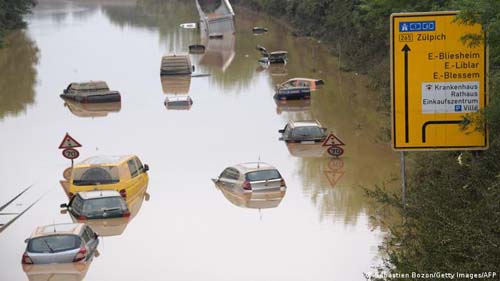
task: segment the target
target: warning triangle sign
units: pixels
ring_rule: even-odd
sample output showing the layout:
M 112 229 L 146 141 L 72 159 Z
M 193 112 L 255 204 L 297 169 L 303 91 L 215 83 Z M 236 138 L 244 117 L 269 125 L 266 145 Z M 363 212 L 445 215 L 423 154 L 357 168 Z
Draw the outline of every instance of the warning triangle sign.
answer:
M 67 133 L 66 134 L 61 143 L 59 146 L 59 149 L 63 149 L 76 147 L 80 147 L 83 146 L 79 143 Z
M 343 171 L 326 171 L 326 170 L 323 172 L 329 183 L 332 188 L 335 187 L 339 180 L 341 179 L 345 172 Z
M 323 143 L 322 145 L 325 146 L 342 146 L 346 144 L 342 141 L 332 133 L 330 133 Z

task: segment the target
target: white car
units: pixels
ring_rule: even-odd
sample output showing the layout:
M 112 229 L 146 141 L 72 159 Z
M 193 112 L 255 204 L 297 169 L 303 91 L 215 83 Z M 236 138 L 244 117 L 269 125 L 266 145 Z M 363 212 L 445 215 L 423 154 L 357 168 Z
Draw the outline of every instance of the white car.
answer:
M 85 262 L 91 259 L 97 251 L 97 247 L 99 243 L 98 235 L 88 225 L 80 223 L 69 223 L 65 224 L 56 224 L 36 227 L 30 238 L 26 239 L 27 246 L 22 258 L 22 264 L 41 264 L 60 263 Z
M 285 181 L 277 169 L 269 164 L 261 162 L 250 162 L 235 165 L 227 168 L 222 172 L 218 178 L 212 180 L 217 184 L 235 190 L 239 190 L 242 192 L 252 192 L 276 190 L 285 191 L 286 187 Z

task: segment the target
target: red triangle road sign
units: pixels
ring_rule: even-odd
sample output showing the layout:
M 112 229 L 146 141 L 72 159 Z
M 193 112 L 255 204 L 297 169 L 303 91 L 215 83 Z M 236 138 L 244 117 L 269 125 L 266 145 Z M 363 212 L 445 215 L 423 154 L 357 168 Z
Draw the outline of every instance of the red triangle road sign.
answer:
M 332 133 L 330 133 L 323 143 L 322 145 L 325 146 L 342 146 L 346 144 L 342 141 Z
M 59 146 L 59 149 L 63 149 L 77 147 L 81 147 L 82 145 L 73 138 L 67 133 L 66 134 L 61 143 Z
M 325 170 L 323 172 L 329 183 L 332 188 L 335 187 L 339 180 L 341 179 L 345 172 L 343 171 L 329 171 Z

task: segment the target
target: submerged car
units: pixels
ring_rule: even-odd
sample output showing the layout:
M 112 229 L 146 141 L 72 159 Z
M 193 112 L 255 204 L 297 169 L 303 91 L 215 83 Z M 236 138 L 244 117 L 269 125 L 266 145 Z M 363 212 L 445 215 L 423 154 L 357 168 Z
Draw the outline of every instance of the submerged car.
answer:
M 264 64 L 286 64 L 287 62 L 287 58 L 288 52 L 286 51 L 280 51 L 268 52 L 267 49 L 262 46 L 258 45 L 257 45 L 256 49 L 260 51 L 262 58 L 259 59 L 259 63 Z
M 310 89 L 312 91 L 314 91 L 318 89 L 322 86 L 324 85 L 324 81 L 320 79 L 302 78 L 292 78 L 282 83 L 277 85 L 276 88 L 277 90 L 285 88 L 296 87 L 306 87 Z
M 201 54 L 205 53 L 205 45 L 199 44 L 192 44 L 194 45 L 189 45 L 189 53 L 192 54 Z
M 256 35 L 266 33 L 268 32 L 268 28 L 263 27 L 259 26 L 256 26 L 252 28 L 252 32 Z
M 327 128 L 322 127 L 322 125 L 316 120 L 309 121 L 291 121 L 282 129 L 278 131 L 283 136 L 279 139 L 288 142 L 299 142 L 305 144 L 313 144 L 319 142 L 323 142 L 327 135 Z
M 291 87 L 284 87 L 277 89 L 275 95 L 274 94 L 274 99 L 279 100 L 295 100 L 306 99 L 310 99 L 311 93 L 311 91 L 309 87 L 293 87 L 289 86 Z
M 61 204 L 60 207 L 68 210 L 71 214 L 73 216 L 79 220 L 87 220 L 109 218 L 126 217 L 130 217 L 130 212 L 123 197 L 115 190 L 97 190 L 95 191 L 79 192 L 74 196 L 71 199 L 68 204 Z
M 111 192 L 116 194 L 107 198 L 113 198 L 115 202 L 109 203 L 105 203 L 106 207 L 104 208 L 96 208 L 92 205 L 91 209 L 99 209 L 99 211 L 94 212 L 90 212 L 91 216 L 87 216 L 85 209 L 82 213 L 71 209 L 75 206 L 75 201 L 70 203 L 68 207 L 62 206 L 61 214 L 69 213 L 73 222 L 83 222 L 92 227 L 92 229 L 98 233 L 102 237 L 121 235 L 124 232 L 128 225 L 138 213 L 144 200 L 149 201 L 149 194 L 144 190 L 140 195 L 126 203 L 124 210 L 122 203 L 125 204 L 125 200 L 117 198 L 120 196 L 116 191 L 109 191 L 104 192 Z M 116 210 L 120 207 L 122 211 Z M 77 193 L 76 197 L 81 193 Z M 101 205 L 101 201 L 97 204 Z M 110 207 L 114 205 L 117 207 Z M 102 191 L 96 191 L 100 193 Z
M 171 54 L 162 57 L 160 71 L 160 75 L 191 75 L 194 70 L 194 66 L 192 64 L 190 56 L 187 54 Z
M 68 183 L 68 194 L 71 199 L 77 192 L 97 190 L 115 190 L 119 192 L 121 196 L 125 198 L 127 202 L 139 195 L 142 191 L 146 190 L 149 178 L 147 172 L 149 169 L 149 165 L 143 165 L 137 156 L 133 155 L 128 155 L 124 156 L 95 156 L 87 159 L 75 165 L 71 171 L 71 176 Z
M 278 191 L 284 191 L 286 187 L 285 181 L 277 169 L 269 164 L 261 162 L 250 162 L 235 165 L 227 168 L 223 171 L 217 179 L 213 179 L 214 183 L 229 188 L 243 192 L 254 192 L 275 190 Z
M 41 264 L 60 263 L 85 262 L 91 259 L 96 252 L 99 242 L 98 235 L 88 225 L 81 223 L 69 223 L 67 224 L 56 224 L 37 227 L 30 238 L 26 239 L 27 246 L 22 258 L 22 264 Z
M 182 96 L 171 96 L 167 97 L 164 103 L 167 109 L 172 110 L 188 110 L 192 107 L 193 101 L 190 96 L 184 95 Z
M 66 100 L 73 100 L 77 102 L 86 103 L 100 103 L 121 102 L 121 94 L 117 91 L 111 91 L 108 86 L 106 82 L 102 81 L 89 81 L 91 82 L 74 83 L 70 83 L 60 96 L 62 98 Z

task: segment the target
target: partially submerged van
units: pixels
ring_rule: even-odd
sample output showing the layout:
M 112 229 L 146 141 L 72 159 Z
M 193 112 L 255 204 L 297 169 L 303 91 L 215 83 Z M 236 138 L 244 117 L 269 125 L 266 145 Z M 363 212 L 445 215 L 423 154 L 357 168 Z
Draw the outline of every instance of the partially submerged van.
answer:
M 148 165 L 143 165 L 137 156 L 133 155 L 128 155 L 124 156 L 95 156 L 87 159 L 75 165 L 72 170 L 68 188 L 68 195 L 71 199 L 77 192 L 83 191 L 100 190 L 115 190 L 119 192 L 121 196 L 125 198 L 128 203 L 141 193 L 147 188 L 148 180 L 148 176 L 147 172 L 149 169 Z
M 60 96 L 62 99 L 72 100 L 83 103 L 98 103 L 121 102 L 121 96 L 118 91 L 111 91 L 108 86 L 106 82 L 102 81 L 89 81 L 91 82 L 74 83 L 70 83 Z

